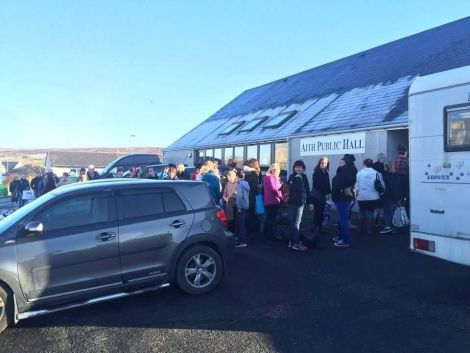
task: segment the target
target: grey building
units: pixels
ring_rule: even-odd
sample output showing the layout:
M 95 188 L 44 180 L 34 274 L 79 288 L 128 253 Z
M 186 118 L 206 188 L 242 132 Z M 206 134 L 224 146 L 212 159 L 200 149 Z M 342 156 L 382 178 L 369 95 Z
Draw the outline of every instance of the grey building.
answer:
M 278 161 L 286 170 L 297 159 L 302 158 L 307 164 L 307 172 L 310 176 L 319 157 L 324 155 L 330 158 L 332 168 L 336 168 L 338 160 L 346 153 L 354 153 L 358 162 L 368 157 L 375 159 L 378 153 L 386 153 L 389 159 L 395 159 L 398 144 L 408 146 L 408 89 L 416 77 L 464 66 L 470 64 L 470 16 L 460 20 L 413 35 L 285 78 L 245 91 L 210 117 L 166 148 L 164 152 L 165 162 L 172 163 L 183 162 L 194 162 L 208 158 L 218 158 L 226 163 L 230 158 L 241 162 L 253 157 L 258 158 L 263 167 Z

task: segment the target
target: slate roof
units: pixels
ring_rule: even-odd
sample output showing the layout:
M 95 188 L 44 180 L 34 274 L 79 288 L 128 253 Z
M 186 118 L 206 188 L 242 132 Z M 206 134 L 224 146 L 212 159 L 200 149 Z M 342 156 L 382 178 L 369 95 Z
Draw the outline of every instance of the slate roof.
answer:
M 375 127 L 407 125 L 407 95 L 409 87 L 416 76 L 422 76 L 463 66 L 470 65 L 470 16 L 460 20 L 395 41 L 246 91 L 240 95 L 202 123 L 169 146 L 166 150 L 191 149 L 282 139 L 292 136 Z M 249 121 L 254 118 L 266 116 L 273 117 L 282 112 L 286 112 L 296 110 L 297 114 L 279 129 L 263 129 L 264 123 L 250 132 L 219 135 L 220 131 L 236 121 Z
M 127 154 L 125 153 L 101 153 L 79 152 L 57 151 L 48 152 L 46 159 L 49 158 L 51 168 L 57 167 L 70 168 L 74 168 L 87 167 L 92 164 L 97 168 L 102 168 L 106 167 L 109 163 Z

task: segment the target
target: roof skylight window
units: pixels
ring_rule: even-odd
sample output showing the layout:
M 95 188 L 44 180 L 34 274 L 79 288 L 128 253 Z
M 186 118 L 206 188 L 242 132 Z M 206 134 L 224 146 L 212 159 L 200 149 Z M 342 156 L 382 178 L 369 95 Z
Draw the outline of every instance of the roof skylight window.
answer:
M 253 120 L 246 123 L 240 130 L 240 132 L 250 132 L 252 131 L 261 124 L 268 118 L 266 117 L 260 117 L 262 118 L 257 118 Z
M 245 123 L 244 121 L 240 121 L 231 124 L 224 129 L 218 134 L 221 135 L 227 135 L 232 133 L 233 132 L 238 128 Z
M 263 130 L 268 128 L 273 129 L 277 128 L 281 126 L 285 123 L 297 113 L 297 111 L 293 111 L 289 112 L 286 112 L 272 118 L 263 126 Z

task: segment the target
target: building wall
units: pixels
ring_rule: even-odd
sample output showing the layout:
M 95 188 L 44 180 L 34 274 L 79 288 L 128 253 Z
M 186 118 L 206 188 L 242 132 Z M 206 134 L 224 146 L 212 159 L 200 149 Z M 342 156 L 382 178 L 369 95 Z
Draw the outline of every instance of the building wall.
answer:
M 388 151 L 396 151 L 398 144 L 403 143 L 405 135 L 407 137 L 407 130 L 400 130 L 400 133 L 390 135 L 386 130 L 378 130 L 374 131 L 365 131 L 365 153 L 354 153 L 356 160 L 355 164 L 359 171 L 362 167 L 362 163 L 364 159 L 369 158 L 376 161 L 378 153 L 388 153 Z M 301 138 L 294 138 L 290 140 L 289 147 L 289 173 L 291 172 L 293 162 L 298 159 L 302 159 L 305 163 L 307 168 L 306 173 L 311 184 L 312 180 L 312 176 L 314 168 L 322 155 L 306 156 L 301 156 L 300 151 L 300 146 Z M 329 158 L 330 166 L 330 179 L 334 176 L 340 160 L 344 155 L 344 153 L 338 154 L 329 154 L 327 153 L 323 155 Z M 388 159 L 394 158 L 397 156 L 392 154 Z M 331 135 L 325 134 L 325 136 L 333 136 Z

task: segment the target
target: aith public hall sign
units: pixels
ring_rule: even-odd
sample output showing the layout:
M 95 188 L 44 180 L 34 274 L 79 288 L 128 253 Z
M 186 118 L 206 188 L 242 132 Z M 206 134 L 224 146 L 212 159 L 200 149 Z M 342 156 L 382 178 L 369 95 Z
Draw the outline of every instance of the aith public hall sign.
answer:
M 323 136 L 304 138 L 300 140 L 300 156 L 325 155 L 343 154 L 347 153 L 352 154 L 356 153 L 358 154 L 365 153 L 365 132 L 359 132 L 361 133 L 342 134 Z

